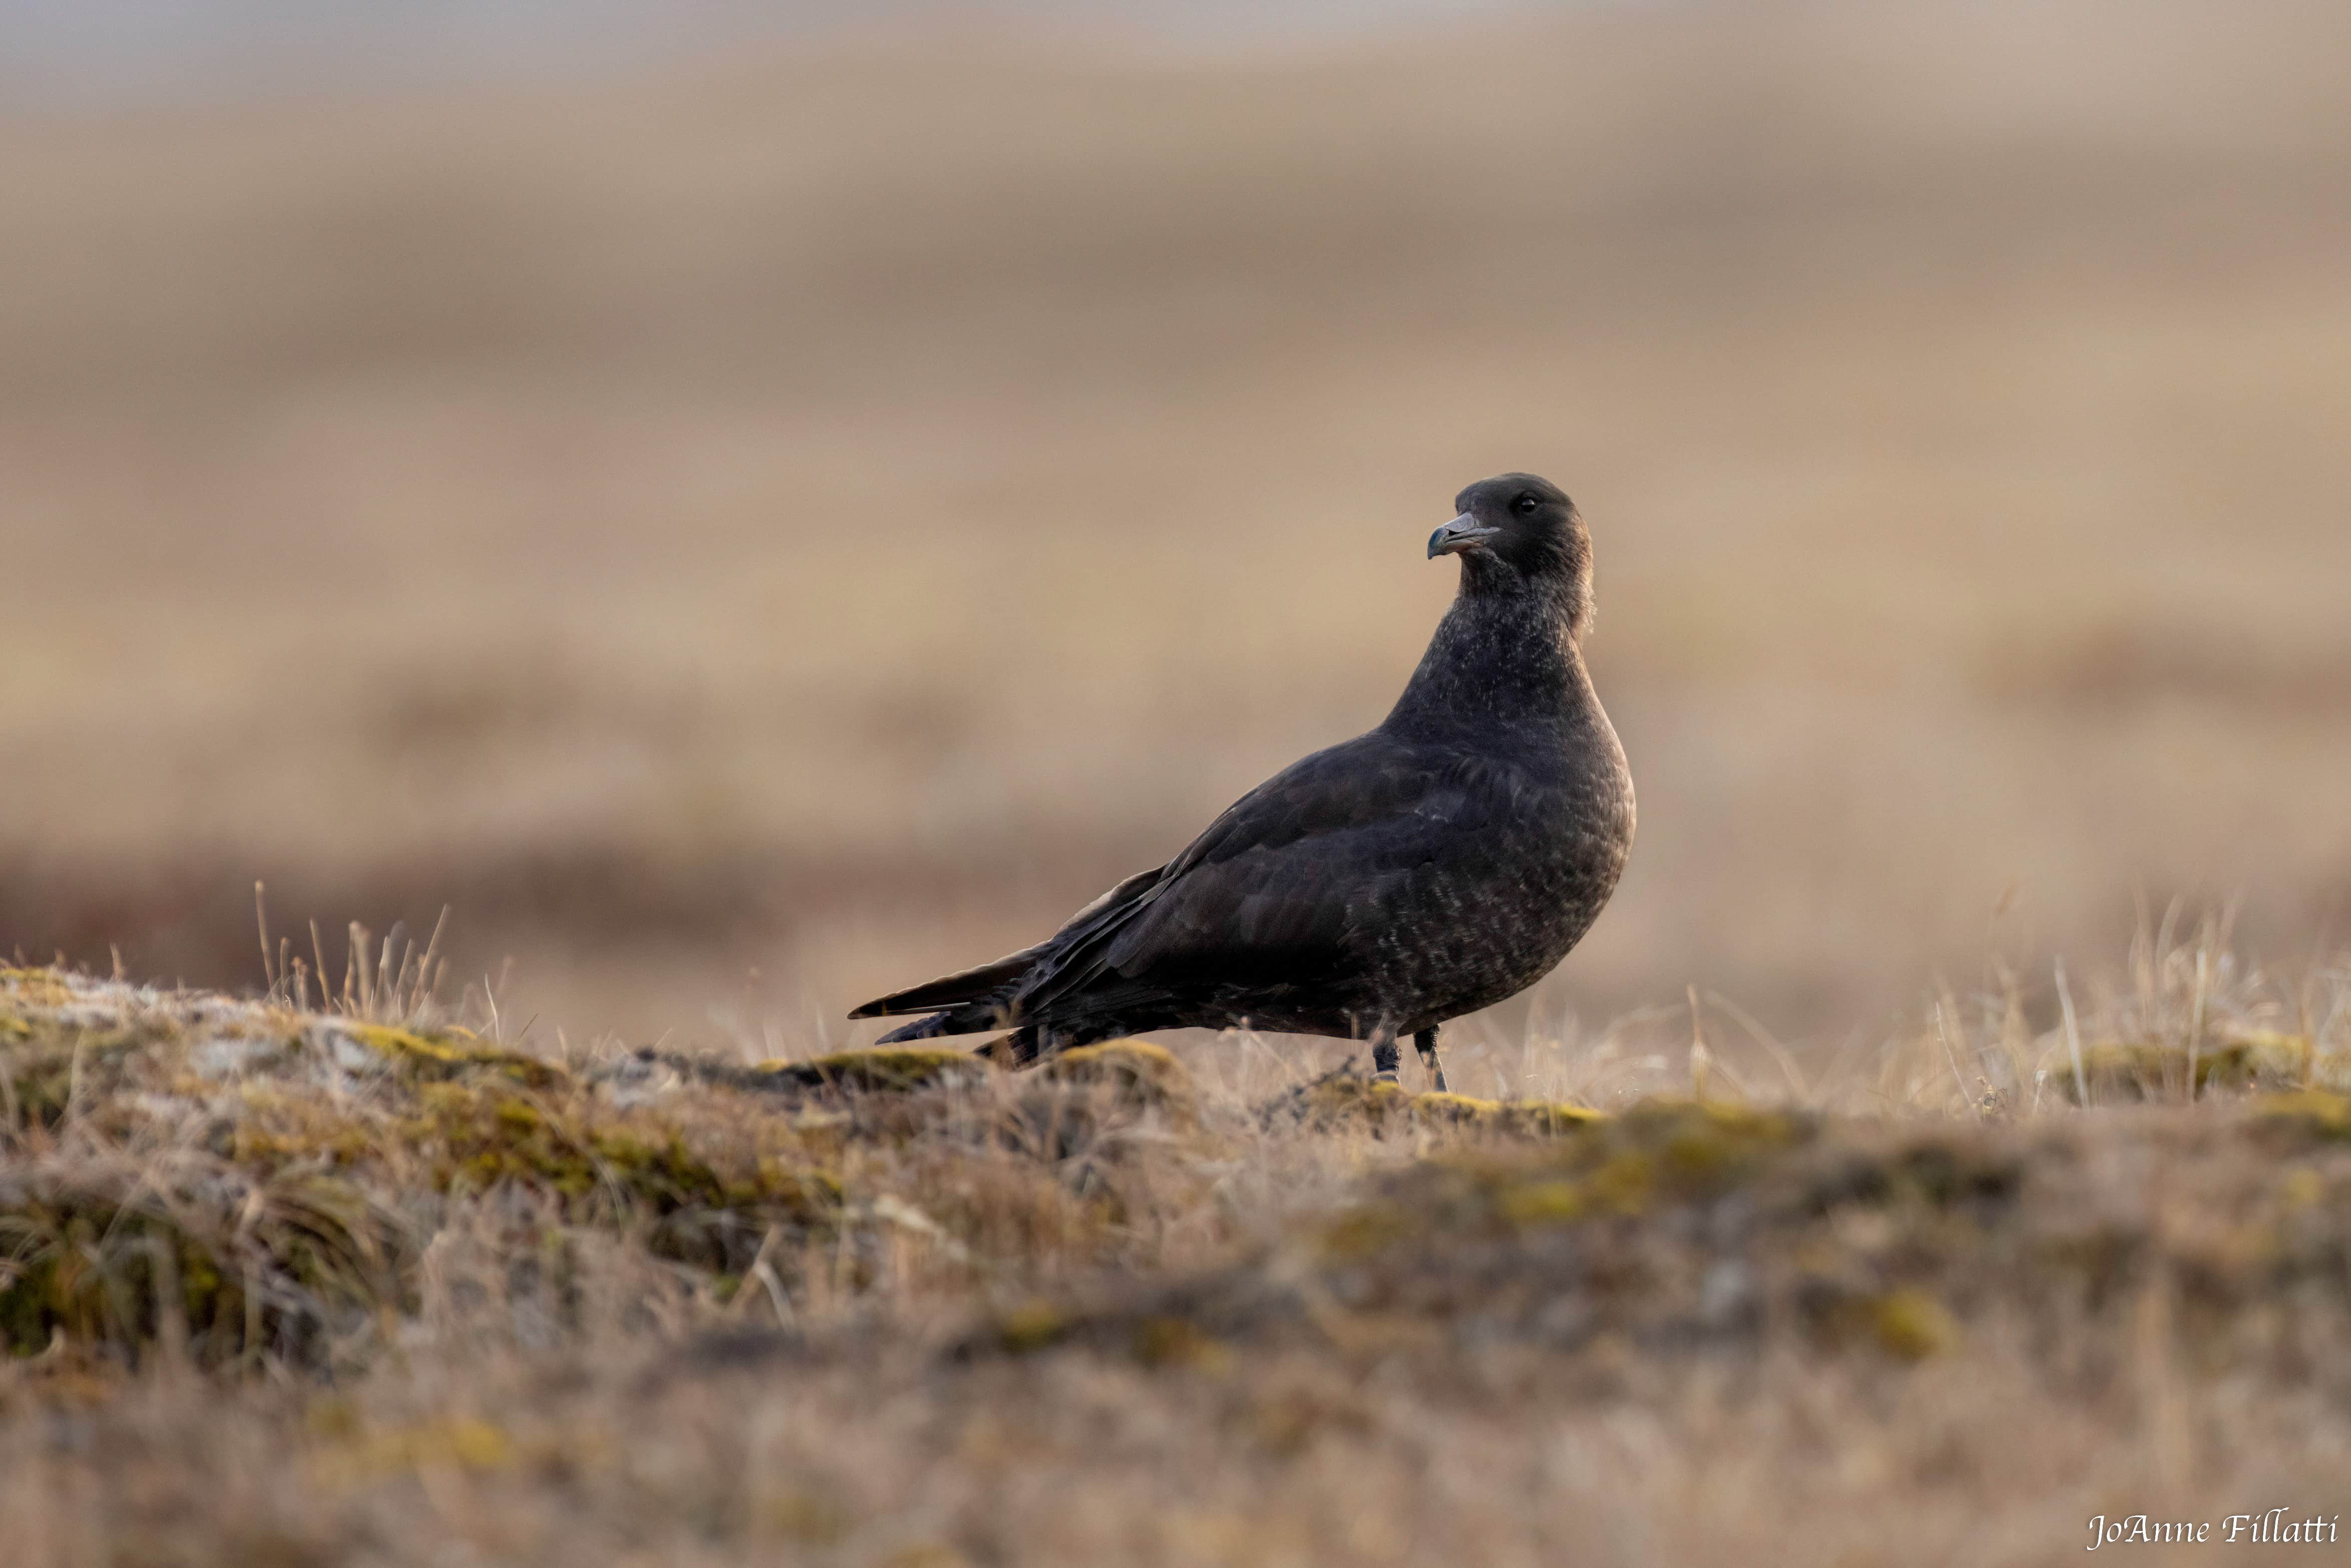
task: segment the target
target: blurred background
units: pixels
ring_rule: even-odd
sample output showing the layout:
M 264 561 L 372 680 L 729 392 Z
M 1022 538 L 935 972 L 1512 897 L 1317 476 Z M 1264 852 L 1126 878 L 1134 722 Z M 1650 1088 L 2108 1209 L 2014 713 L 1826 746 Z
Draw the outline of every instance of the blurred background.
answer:
M 1798 1044 L 1827 1045 L 1995 962 L 2116 955 L 2147 908 L 2233 904 L 2253 951 L 2291 961 L 2341 936 L 2351 891 L 2351 16 L 2335 0 L 1752 4 L 800 6 L 0 2 L 0 948 L 202 984 L 260 985 L 251 884 L 265 878 L 277 930 L 425 927 L 449 904 L 453 988 L 511 967 L 499 1003 L 539 1030 L 794 1052 L 871 1037 L 841 1015 L 866 997 L 1027 943 L 1122 874 L 1163 859 L 1263 775 L 1383 716 L 1454 588 L 1422 544 L 1467 481 L 1524 467 L 1562 483 L 1594 530 L 1602 613 L 1588 652 L 1640 784 L 1642 834 L 1617 903 L 1563 970 L 1485 1026 L 1503 1035 L 1723 993 Z

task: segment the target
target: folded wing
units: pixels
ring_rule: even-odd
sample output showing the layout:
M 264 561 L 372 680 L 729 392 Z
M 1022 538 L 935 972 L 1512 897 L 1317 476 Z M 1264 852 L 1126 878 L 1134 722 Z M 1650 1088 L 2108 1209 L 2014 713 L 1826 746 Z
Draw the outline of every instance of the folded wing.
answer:
M 1478 794 L 1458 758 L 1437 758 L 1379 730 L 1304 758 L 1238 800 L 1171 863 L 1129 879 L 1087 907 L 1048 941 L 1001 960 L 870 1003 L 852 1017 L 927 1010 L 936 1015 L 893 1033 L 893 1040 L 1009 1027 L 1058 1043 L 1182 1020 L 1213 1003 L 1228 1010 L 1256 993 L 1272 997 L 1362 973 L 1384 907 L 1407 895 L 1448 838 L 1481 815 Z

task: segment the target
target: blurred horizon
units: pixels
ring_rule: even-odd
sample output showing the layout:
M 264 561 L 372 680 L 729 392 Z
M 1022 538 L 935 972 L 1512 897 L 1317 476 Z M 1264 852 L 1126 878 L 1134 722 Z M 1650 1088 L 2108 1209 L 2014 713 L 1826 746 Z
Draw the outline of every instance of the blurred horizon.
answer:
M 654 7 L 638 0 L 486 0 L 395 5 L 363 0 L 320 6 L 277 0 L 114 0 L 101 8 L 63 0 L 0 0 L 0 111 L 104 112 L 131 108 L 214 106 L 340 93 L 410 91 L 527 79 L 553 83 L 657 65 L 690 68 L 739 51 L 900 42 L 935 32 L 1123 44 L 1134 48 L 1295 47 L 1455 21 L 1629 0 L 805 0 L 779 6 L 744 0 L 677 0 Z
M 0 948 L 208 985 L 259 984 L 251 884 L 266 879 L 277 932 L 425 929 L 452 904 L 453 986 L 517 965 L 507 1010 L 573 1031 L 726 1040 L 771 1054 L 871 1037 L 841 1016 L 867 997 L 1025 945 L 1122 875 L 1163 859 L 1272 769 L 1380 719 L 1452 591 L 1419 548 L 1461 485 L 1504 468 L 1542 471 L 1578 498 L 1596 537 L 1600 615 L 1589 654 L 1642 791 L 1642 834 L 1618 901 L 1556 977 L 1478 1026 L 1498 1041 L 1722 993 L 1804 1050 L 1880 1027 L 1939 977 L 1964 989 L 2011 964 L 2043 987 L 2052 954 L 2108 957 L 2169 904 L 2238 905 L 2250 950 L 2295 963 L 2351 915 L 2349 448 L 2339 435 L 2351 398 L 2351 14 L 2317 3 L 1812 4 L 1381 7 L 1398 20 L 1237 53 L 1136 34 L 973 31 L 958 8 L 851 39 L 833 34 L 403 86 L 324 79 L 290 99 L 0 111 Z

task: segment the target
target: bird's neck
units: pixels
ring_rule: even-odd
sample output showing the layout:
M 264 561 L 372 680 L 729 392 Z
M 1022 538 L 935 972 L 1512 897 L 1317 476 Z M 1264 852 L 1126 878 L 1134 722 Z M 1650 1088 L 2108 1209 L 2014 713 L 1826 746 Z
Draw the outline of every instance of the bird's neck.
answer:
M 1383 727 L 1405 736 L 1457 733 L 1466 728 L 1490 731 L 1497 723 L 1509 727 L 1572 727 L 1599 710 L 1578 643 L 1588 614 L 1589 589 L 1584 580 L 1562 574 L 1530 580 L 1498 566 L 1465 561 L 1461 591 L 1441 622 L 1411 680 Z

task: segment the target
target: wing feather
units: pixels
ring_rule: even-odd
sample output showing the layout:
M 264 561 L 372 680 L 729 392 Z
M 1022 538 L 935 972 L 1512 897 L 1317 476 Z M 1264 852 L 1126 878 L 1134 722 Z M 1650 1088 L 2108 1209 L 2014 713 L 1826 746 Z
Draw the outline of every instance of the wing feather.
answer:
M 1048 955 L 1034 966 L 1016 994 L 1019 1019 L 1046 1021 L 1076 1005 L 1180 997 L 1194 987 L 1278 982 L 1352 968 L 1374 925 L 1378 906 L 1427 859 L 1429 830 L 1463 815 L 1472 803 L 1457 769 L 1379 730 L 1303 759 L 1242 798 L 1165 869 L 1156 883 L 1122 904 L 1115 919 Z

